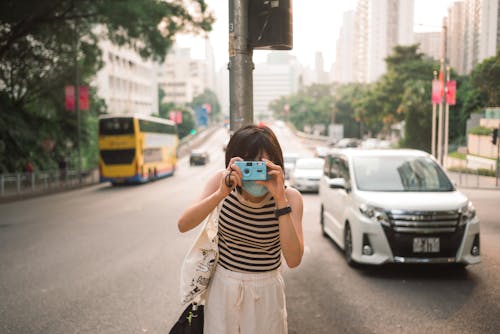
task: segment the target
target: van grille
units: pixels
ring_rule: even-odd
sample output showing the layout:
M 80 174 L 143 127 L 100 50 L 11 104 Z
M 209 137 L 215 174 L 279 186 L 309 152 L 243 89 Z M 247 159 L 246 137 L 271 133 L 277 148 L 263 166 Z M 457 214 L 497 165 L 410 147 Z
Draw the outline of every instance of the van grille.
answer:
M 461 215 L 458 210 L 442 211 L 409 211 L 393 210 L 386 212 L 389 218 L 390 224 L 383 224 L 382 226 L 394 256 L 409 258 L 419 257 L 432 258 L 454 258 L 462 241 L 465 229 L 465 225 L 460 224 Z M 439 252 L 433 253 L 414 253 L 413 248 L 413 243 L 415 237 L 422 238 L 439 238 Z
M 455 232 L 459 222 L 460 214 L 457 210 L 453 211 L 416 212 L 392 211 L 388 214 L 394 232 L 401 233 L 424 234 L 430 234 L 451 233 Z

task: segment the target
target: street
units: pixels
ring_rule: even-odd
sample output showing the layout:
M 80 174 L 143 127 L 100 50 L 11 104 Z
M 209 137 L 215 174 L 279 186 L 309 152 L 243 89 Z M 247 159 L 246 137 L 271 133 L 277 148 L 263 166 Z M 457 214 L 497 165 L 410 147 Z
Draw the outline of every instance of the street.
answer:
M 203 166 L 189 166 L 188 157 L 181 158 L 175 176 L 144 185 L 112 187 L 106 184 L 0 205 L 0 333 L 166 333 L 181 313 L 179 291 L 179 268 L 184 256 L 199 228 L 184 234 L 178 232 L 176 223 L 181 211 L 195 199 L 208 177 L 224 165 L 223 143 L 228 134 L 222 128 L 202 145 L 210 154 L 210 164 Z M 499 191 L 463 189 L 475 206 L 481 222 L 481 241 L 482 263 L 462 270 L 447 267 L 387 265 L 382 267 L 353 269 L 346 264 L 341 252 L 332 241 L 322 236 L 319 221 L 319 200 L 317 194 L 304 194 L 304 235 L 306 247 L 301 265 L 295 269 L 283 268 L 286 285 L 289 333 L 498 333 L 500 329 L 500 221 L 498 217 Z M 313 146 L 298 139 L 286 128 L 277 127 L 275 131 L 285 151 L 312 156 Z

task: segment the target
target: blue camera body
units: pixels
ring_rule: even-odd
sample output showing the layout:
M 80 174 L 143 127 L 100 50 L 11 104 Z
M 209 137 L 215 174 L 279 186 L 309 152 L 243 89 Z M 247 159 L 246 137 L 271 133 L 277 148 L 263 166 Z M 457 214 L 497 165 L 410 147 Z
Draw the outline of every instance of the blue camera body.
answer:
M 240 169 L 243 175 L 242 181 L 249 181 L 266 180 L 268 179 L 266 162 L 260 161 L 236 161 L 235 163 Z

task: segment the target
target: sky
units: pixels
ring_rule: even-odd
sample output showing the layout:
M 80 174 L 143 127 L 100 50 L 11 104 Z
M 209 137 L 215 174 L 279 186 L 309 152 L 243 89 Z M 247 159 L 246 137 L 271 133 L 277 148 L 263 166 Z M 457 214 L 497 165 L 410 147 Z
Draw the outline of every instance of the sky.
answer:
M 329 71 L 335 60 L 335 51 L 336 43 L 342 23 L 343 12 L 355 9 L 357 0 L 293 0 L 293 49 L 289 52 L 296 56 L 299 62 L 305 66 L 314 67 L 316 51 L 322 52 L 325 66 L 324 70 Z M 216 70 L 224 66 L 229 62 L 228 49 L 228 0 L 206 0 L 208 6 L 214 13 L 217 19 L 209 35 L 211 43 L 214 49 Z M 414 0 L 414 31 L 418 32 L 429 31 L 440 31 L 443 17 L 447 15 L 447 10 L 450 5 L 458 0 Z M 191 54 L 193 58 L 199 59 L 204 57 L 204 46 L 202 37 L 178 36 L 177 41 L 180 46 L 192 48 Z M 264 62 L 269 51 L 259 50 L 253 50 L 253 63 Z

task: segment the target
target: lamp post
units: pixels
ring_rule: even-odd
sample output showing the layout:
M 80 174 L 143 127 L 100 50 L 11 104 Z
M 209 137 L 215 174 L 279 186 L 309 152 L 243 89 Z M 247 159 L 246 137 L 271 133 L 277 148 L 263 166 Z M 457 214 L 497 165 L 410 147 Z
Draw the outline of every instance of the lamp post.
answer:
M 444 160 L 443 153 L 443 145 L 444 147 L 443 139 L 444 135 L 443 134 L 444 120 L 443 109 L 445 109 L 446 102 L 447 84 L 447 26 L 446 17 L 443 20 L 442 32 L 443 30 L 442 39 L 442 50 L 440 72 L 440 79 L 442 87 L 440 105 L 439 103 L 438 120 L 438 146 L 437 151 L 438 161 L 442 167 Z
M 432 107 L 432 132 L 431 146 L 432 157 L 433 155 L 436 159 L 436 104 L 434 101 L 434 96 L 433 96 Z M 437 71 L 433 71 L 434 78 L 433 83 L 436 79 L 437 81 Z M 434 95 L 435 94 L 434 89 L 435 89 L 433 84 L 433 94 Z
M 448 155 L 449 129 L 449 105 L 447 97 L 448 97 L 448 84 L 447 84 L 450 80 L 450 67 L 448 64 L 446 69 L 446 73 L 445 98 L 445 114 L 444 135 L 444 155 L 445 163 Z
M 75 111 L 77 119 L 77 142 L 78 162 L 77 167 L 79 184 L 83 183 L 82 182 L 82 175 L 81 171 L 82 167 L 81 150 L 81 125 L 80 108 L 79 104 L 80 96 L 79 92 L 80 88 L 80 78 L 78 62 L 78 58 L 79 38 L 77 28 L 77 22 L 75 19 L 74 28 L 74 51 L 75 73 Z

